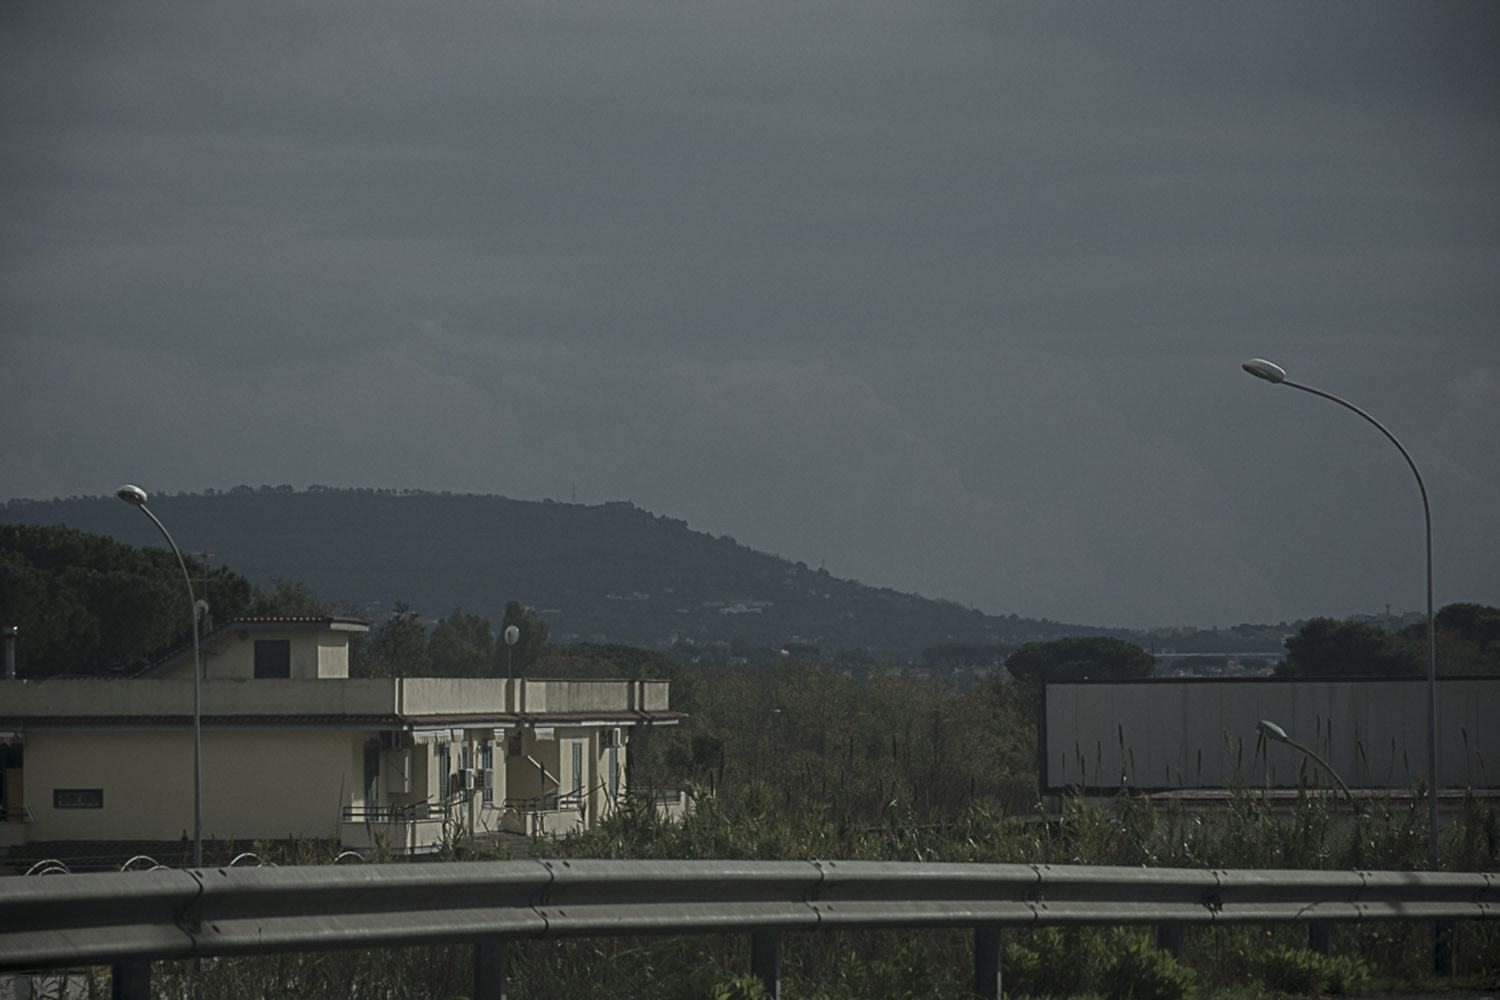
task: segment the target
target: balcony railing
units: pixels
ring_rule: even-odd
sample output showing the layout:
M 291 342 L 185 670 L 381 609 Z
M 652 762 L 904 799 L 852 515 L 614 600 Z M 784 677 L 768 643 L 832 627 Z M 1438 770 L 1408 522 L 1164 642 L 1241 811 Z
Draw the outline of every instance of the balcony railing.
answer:
M 389 823 L 410 823 L 428 821 L 440 821 L 445 818 L 446 810 L 441 806 L 428 801 L 418 803 L 382 805 L 374 804 L 347 805 L 342 808 L 341 818 L 343 822 Z
M 582 811 L 587 794 L 580 790 L 566 793 L 550 792 L 530 797 L 507 797 L 504 804 L 506 808 L 522 814 L 568 811 Z

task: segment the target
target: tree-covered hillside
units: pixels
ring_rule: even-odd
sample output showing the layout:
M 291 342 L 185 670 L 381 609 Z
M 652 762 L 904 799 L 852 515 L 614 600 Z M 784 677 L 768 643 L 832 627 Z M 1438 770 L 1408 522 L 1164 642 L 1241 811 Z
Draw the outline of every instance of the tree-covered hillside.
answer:
M 211 552 L 211 566 L 226 566 L 262 586 L 277 578 L 299 581 L 335 609 L 382 619 L 401 601 L 431 622 L 460 607 L 498 621 L 511 598 L 538 609 L 551 626 L 553 641 L 621 642 L 661 649 L 680 641 L 704 644 L 736 642 L 775 646 L 795 642 L 826 651 L 860 648 L 904 658 L 941 643 L 1004 645 L 1100 629 L 988 615 L 954 604 L 867 586 L 691 529 L 683 521 L 657 516 L 623 502 L 596 505 L 519 501 L 501 497 L 325 488 L 241 487 L 231 491 L 152 496 L 152 509 L 169 527 L 184 552 Z M 140 546 L 161 546 L 161 537 L 150 522 L 112 496 L 9 502 L 0 513 L 0 521 L 15 524 L 64 524 Z

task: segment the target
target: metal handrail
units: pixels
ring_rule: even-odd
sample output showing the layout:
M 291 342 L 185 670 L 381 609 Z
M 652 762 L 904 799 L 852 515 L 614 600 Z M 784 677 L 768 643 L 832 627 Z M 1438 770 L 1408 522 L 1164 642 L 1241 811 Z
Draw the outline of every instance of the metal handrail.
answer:
M 509 797 L 504 800 L 505 808 L 521 813 L 547 813 L 565 811 L 578 811 L 589 794 L 583 790 L 568 792 L 547 792 L 540 795 L 528 797 Z
M 1152 869 L 1117 867 L 889 862 L 528 860 L 411 865 L 267 867 L 116 872 L 0 880 L 0 970 L 300 951 L 572 936 L 915 927 L 1354 922 L 1402 920 L 1480 920 L 1500 918 L 1500 875 L 1469 873 Z
M 374 805 L 345 805 L 341 811 L 341 821 L 346 822 L 399 822 L 410 823 L 444 820 L 447 802 L 435 803 L 430 798 L 419 802 L 404 804 Z
M 553 792 L 529 797 L 507 797 L 504 801 L 504 808 L 520 813 L 551 812 L 557 811 L 558 793 Z

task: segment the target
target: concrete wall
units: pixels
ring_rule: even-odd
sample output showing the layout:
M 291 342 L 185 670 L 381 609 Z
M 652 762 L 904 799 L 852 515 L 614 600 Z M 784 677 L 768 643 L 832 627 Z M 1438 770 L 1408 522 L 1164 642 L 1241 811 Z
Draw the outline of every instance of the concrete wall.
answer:
M 515 681 L 510 697 L 511 710 L 528 713 L 572 713 L 592 711 L 665 711 L 669 709 L 669 683 L 664 681 L 522 679 Z
M 28 735 L 26 747 L 26 797 L 37 818 L 27 831 L 27 840 L 176 840 L 193 830 L 192 738 L 190 730 L 83 733 L 42 731 Z M 363 741 L 372 734 L 337 730 L 203 732 L 202 745 L 202 816 L 204 837 L 241 842 L 289 836 L 336 837 L 342 806 L 360 791 Z M 99 789 L 103 796 L 103 808 L 55 809 L 55 789 Z
M 1325 758 L 1351 787 L 1408 788 L 1427 779 L 1427 685 L 1425 680 L 1303 681 L 1227 679 L 1046 685 L 1044 699 L 1042 782 L 1048 792 L 1078 786 L 1104 791 L 1118 790 L 1122 784 L 1147 789 L 1222 787 L 1235 781 L 1295 788 L 1304 754 L 1278 742 L 1258 748 L 1256 722 L 1266 718 Z M 1438 787 L 1500 787 L 1500 678 L 1439 679 Z
M 615 713 L 643 709 L 663 712 L 668 706 L 667 681 L 588 681 L 421 678 L 344 679 L 335 684 L 307 678 L 255 680 L 248 674 L 229 678 L 213 673 L 200 684 L 203 715 L 255 715 L 400 714 L 413 716 L 476 713 Z M 180 679 L 0 681 L 0 714 L 22 716 L 143 716 L 191 714 L 193 687 L 190 673 Z M 304 654 L 315 657 L 320 647 L 310 642 Z
M 191 715 L 194 686 L 190 676 L 182 680 L 21 680 L 0 682 L 0 712 L 6 715 L 110 718 L 125 716 Z M 396 712 L 398 682 L 391 679 L 363 679 L 329 683 L 300 680 L 205 680 L 200 684 L 202 715 L 388 715 Z

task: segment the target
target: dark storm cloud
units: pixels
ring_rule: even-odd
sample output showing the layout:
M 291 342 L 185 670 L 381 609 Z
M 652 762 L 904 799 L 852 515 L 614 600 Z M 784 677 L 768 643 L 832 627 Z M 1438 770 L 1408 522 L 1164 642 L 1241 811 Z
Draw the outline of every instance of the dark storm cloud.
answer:
M 833 571 L 1005 611 L 1100 621 L 1235 620 L 1414 606 L 1411 483 L 1379 435 L 1238 372 L 1246 355 L 1273 355 L 1312 383 L 1359 398 L 1402 434 L 1434 479 L 1441 586 L 1449 598 L 1500 602 L 1497 360 L 1499 17 L 1488 4 L 559 4 L 260 4 L 234 9 L 164 3 L 11 3 L 0 16 L 0 129 L 0 301 L 8 348 L 0 488 L 9 496 L 99 491 L 130 478 L 177 490 L 263 482 L 393 485 L 601 499 L 620 497 Z

